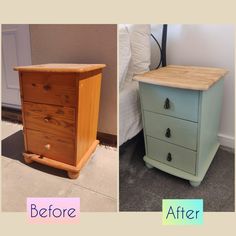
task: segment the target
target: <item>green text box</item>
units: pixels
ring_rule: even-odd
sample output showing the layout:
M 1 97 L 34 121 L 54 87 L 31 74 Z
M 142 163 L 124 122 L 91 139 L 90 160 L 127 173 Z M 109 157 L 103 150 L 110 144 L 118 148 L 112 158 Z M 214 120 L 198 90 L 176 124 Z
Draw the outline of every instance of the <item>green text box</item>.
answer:
M 203 224 L 203 200 L 201 199 L 163 199 L 162 202 L 162 223 L 165 225 L 198 225 Z

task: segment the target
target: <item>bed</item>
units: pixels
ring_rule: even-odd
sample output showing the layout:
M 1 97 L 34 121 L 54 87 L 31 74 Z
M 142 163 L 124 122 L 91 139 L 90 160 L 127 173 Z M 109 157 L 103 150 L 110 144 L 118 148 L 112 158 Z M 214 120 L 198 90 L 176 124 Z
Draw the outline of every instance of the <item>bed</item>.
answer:
M 119 115 L 119 144 L 120 146 L 130 139 L 132 138 L 142 130 L 142 125 L 140 104 L 138 88 L 138 83 L 132 79 L 135 75 L 149 71 L 150 62 L 151 54 L 151 42 L 150 44 L 151 26 L 149 25 L 126 25 L 122 24 L 124 25 L 119 25 Z

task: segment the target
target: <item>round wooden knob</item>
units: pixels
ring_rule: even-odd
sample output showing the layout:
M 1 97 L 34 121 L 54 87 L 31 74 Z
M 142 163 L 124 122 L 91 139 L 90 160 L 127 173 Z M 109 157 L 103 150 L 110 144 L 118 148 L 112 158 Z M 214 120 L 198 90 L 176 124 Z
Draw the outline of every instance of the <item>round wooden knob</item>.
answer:
M 51 146 L 50 144 L 46 144 L 45 147 L 45 149 L 49 150 Z
M 51 117 L 44 117 L 44 121 L 47 122 L 49 122 L 50 118 Z
M 47 91 L 51 89 L 51 86 L 48 84 L 47 84 L 43 86 L 43 88 L 46 92 Z

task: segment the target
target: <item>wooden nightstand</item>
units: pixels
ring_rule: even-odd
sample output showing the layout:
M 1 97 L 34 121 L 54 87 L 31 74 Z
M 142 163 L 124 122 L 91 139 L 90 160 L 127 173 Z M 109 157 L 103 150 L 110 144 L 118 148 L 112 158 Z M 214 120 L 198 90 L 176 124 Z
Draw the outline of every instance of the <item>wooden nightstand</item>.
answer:
M 219 146 L 217 137 L 220 117 L 223 89 L 223 80 L 220 79 L 226 74 L 226 70 L 218 68 L 192 67 L 188 66 L 176 66 L 172 65 L 151 71 L 135 77 L 135 80 L 139 81 L 143 124 L 144 130 L 146 154 L 144 157 L 147 167 L 154 167 L 171 174 L 189 180 L 192 186 L 198 186 L 203 179 L 212 161 Z
M 19 72 L 20 85 L 24 131 L 25 153 L 23 154 L 26 163 L 30 163 L 34 161 L 67 171 L 70 178 L 78 178 L 79 172 L 91 155 L 99 142 L 96 138 L 97 130 L 101 82 L 102 76 L 102 69 L 106 66 L 102 64 L 45 64 L 43 65 L 38 65 L 18 67 L 13 68 Z

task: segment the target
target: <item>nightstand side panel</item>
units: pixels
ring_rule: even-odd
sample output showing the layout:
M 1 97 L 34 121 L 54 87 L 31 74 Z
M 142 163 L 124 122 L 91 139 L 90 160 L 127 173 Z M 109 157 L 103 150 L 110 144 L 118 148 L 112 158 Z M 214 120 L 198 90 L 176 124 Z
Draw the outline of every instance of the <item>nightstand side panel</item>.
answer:
M 22 74 L 24 73 L 19 71 L 19 81 L 20 91 L 21 105 L 22 121 L 23 125 L 23 129 L 24 143 L 25 150 L 28 151 L 27 138 L 26 130 L 25 125 L 25 121 L 24 106 L 24 96 L 23 87 L 23 83 L 22 79 L 23 81 Z
M 98 121 L 99 108 L 101 83 L 102 75 L 101 70 L 96 70 L 98 71 L 89 72 L 78 74 L 77 79 L 77 86 L 78 93 L 77 97 L 78 101 L 76 128 L 76 164 L 78 167 L 78 164 L 83 166 L 85 160 L 81 162 L 81 158 L 83 158 L 87 151 L 96 140 L 97 135 Z
M 144 115 L 143 100 L 142 87 L 143 83 L 139 82 L 139 93 L 140 97 L 141 111 L 142 118 L 143 132 L 144 136 L 145 148 L 145 153 L 147 156 L 147 140 L 146 131 L 145 122 L 144 118 L 145 119 Z
M 197 170 L 197 174 L 203 178 L 214 157 L 217 150 L 219 146 L 218 135 L 220 119 L 221 108 L 222 104 L 223 88 L 223 78 L 216 83 L 207 91 L 201 91 L 200 99 L 199 112 L 199 117 L 198 140 L 198 151 Z

